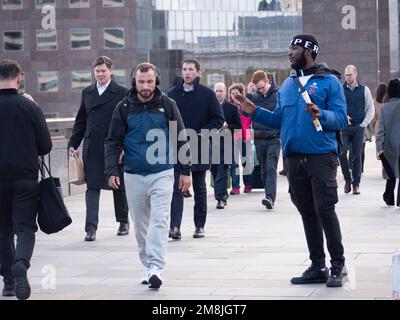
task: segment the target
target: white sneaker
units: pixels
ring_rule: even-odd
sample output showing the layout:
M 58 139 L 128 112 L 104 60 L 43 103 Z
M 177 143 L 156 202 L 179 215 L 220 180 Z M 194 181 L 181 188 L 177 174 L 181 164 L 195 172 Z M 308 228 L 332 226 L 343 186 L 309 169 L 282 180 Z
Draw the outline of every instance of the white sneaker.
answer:
M 148 283 L 150 284 L 149 288 L 156 289 L 160 288 L 160 287 L 162 283 L 162 278 L 161 274 L 162 270 L 156 267 L 152 267 L 151 269 L 150 267 L 149 274 Z
M 148 279 L 149 281 L 149 269 L 145 269 L 145 270 L 142 275 L 140 280 L 141 282 L 141 284 L 149 284 Z

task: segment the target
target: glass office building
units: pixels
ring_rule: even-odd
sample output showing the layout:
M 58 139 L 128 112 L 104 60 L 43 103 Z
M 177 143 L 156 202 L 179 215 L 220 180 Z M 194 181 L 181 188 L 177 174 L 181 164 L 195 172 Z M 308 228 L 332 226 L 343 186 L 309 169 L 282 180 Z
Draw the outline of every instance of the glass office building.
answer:
M 276 82 L 281 83 L 290 71 L 287 56 L 288 45 L 292 37 L 302 31 L 302 0 L 281 1 L 237 0 L 207 0 L 203 1 L 189 0 L 143 0 L 138 2 L 137 12 L 138 28 L 137 36 L 138 52 L 138 61 L 144 61 L 149 60 L 158 65 L 162 74 L 162 88 L 168 88 L 176 75 L 180 74 L 182 59 L 189 57 L 196 57 L 201 63 L 203 83 L 209 86 L 221 81 L 226 83 L 239 82 L 247 83 L 255 70 L 262 69 L 268 71 Z

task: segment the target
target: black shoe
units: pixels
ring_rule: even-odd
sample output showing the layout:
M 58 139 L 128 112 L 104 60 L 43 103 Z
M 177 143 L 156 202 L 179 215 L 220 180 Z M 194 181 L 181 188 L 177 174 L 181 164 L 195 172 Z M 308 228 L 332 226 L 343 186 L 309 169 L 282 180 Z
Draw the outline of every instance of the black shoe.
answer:
M 353 194 L 355 195 L 359 195 L 360 193 L 359 186 L 357 186 L 353 185 Z
M 85 241 L 95 241 L 96 239 L 96 230 L 91 230 L 87 232 L 85 239 Z
M 264 198 L 262 201 L 262 203 L 266 208 L 271 210 L 272 209 L 274 208 L 274 201 L 273 203 L 272 199 L 268 198 Z
M 15 296 L 15 283 L 14 279 L 4 279 L 4 287 L 2 291 L 2 296 L 6 297 L 10 297 Z
M 292 284 L 307 284 L 322 283 L 326 283 L 328 279 L 329 275 L 329 272 L 327 268 L 319 268 L 312 266 L 311 266 L 304 272 L 302 276 L 298 277 L 294 277 L 290 280 Z
M 216 207 L 218 209 L 224 209 L 224 204 L 222 200 L 218 200 Z
M 224 196 L 223 202 L 224 206 L 227 206 L 227 200 L 229 197 L 230 196 L 226 193 Z
M 118 236 L 128 235 L 129 233 L 129 223 L 120 223 L 117 233 L 117 237 Z
M 204 228 L 200 227 L 198 228 L 196 228 L 194 234 L 193 233 L 193 238 L 203 238 L 205 237 L 205 233 Z
M 149 285 L 150 284 L 149 288 L 154 289 L 159 289 L 162 283 L 161 277 L 160 276 L 156 274 L 151 274 L 148 280 Z
M 389 180 L 386 180 L 386 186 L 385 191 L 383 195 L 383 199 L 385 203 L 389 206 L 394 206 L 395 204 L 395 197 L 394 193 L 395 189 L 396 181 L 391 179 L 387 179 Z
M 286 176 L 287 175 L 286 170 L 282 170 L 278 172 L 280 173 L 279 174 L 283 176 Z
M 345 267 L 340 267 L 334 266 L 330 268 L 330 274 L 326 284 L 328 288 L 329 287 L 342 287 L 342 286 L 347 280 L 347 271 Z
M 173 227 L 175 228 L 171 228 L 169 234 L 170 238 L 174 239 L 175 240 L 180 240 L 181 238 L 181 233 L 179 228 L 177 227 Z
M 17 299 L 21 300 L 25 300 L 29 298 L 31 293 L 31 290 L 29 282 L 27 276 L 27 268 L 23 262 L 17 262 L 13 267 L 13 275 L 16 279 L 16 283 L 15 292 Z
M 345 193 L 349 193 L 351 190 L 351 180 L 346 180 L 344 190 Z

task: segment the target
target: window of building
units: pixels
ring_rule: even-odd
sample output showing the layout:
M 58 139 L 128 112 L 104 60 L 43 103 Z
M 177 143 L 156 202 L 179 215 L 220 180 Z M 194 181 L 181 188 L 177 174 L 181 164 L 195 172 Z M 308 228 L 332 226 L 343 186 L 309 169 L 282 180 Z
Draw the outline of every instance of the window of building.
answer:
M 85 88 L 90 85 L 91 85 L 92 81 L 92 75 L 91 71 L 72 71 L 71 74 L 71 89 L 74 91 L 81 90 Z
M 124 33 L 124 29 L 122 28 L 107 28 L 105 29 L 104 30 L 104 48 L 109 49 L 121 49 L 125 47 Z
M 90 0 L 69 0 L 69 7 L 72 8 L 89 8 L 90 6 Z
M 3 34 L 4 50 L 7 51 L 22 51 L 23 49 L 23 42 L 24 44 L 23 37 L 23 32 L 21 31 L 5 31 Z
M 37 49 L 38 51 L 57 50 L 57 31 L 55 30 L 37 30 L 36 33 Z
M 70 35 L 71 49 L 81 50 L 90 49 L 91 47 L 90 41 L 91 37 L 91 34 L 90 29 L 82 28 L 78 28 L 80 29 L 71 29 L 70 31 Z
M 124 0 L 103 0 L 103 7 L 123 7 L 124 5 Z
M 36 0 L 36 8 L 42 8 L 43 6 L 48 5 L 55 6 L 56 4 L 56 0 Z
M 118 84 L 122 86 L 126 86 L 126 71 L 121 69 L 120 70 L 116 69 L 114 69 L 113 72 L 114 79 Z
M 13 10 L 22 9 L 22 0 L 3 0 L 2 2 L 2 6 L 3 10 Z
M 57 92 L 58 90 L 58 72 L 56 71 L 40 71 L 42 72 L 38 72 L 38 91 L 41 92 Z

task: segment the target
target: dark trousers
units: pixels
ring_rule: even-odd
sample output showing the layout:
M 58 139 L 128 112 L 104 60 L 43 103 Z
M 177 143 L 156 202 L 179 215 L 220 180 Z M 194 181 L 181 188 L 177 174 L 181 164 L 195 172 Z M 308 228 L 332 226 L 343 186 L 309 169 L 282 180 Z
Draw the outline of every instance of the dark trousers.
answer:
M 352 181 L 354 186 L 359 186 L 361 178 L 361 158 L 363 143 L 364 132 L 364 128 L 357 126 L 353 126 L 346 128 L 342 131 L 343 143 L 343 151 L 339 158 L 342 171 L 345 180 Z M 349 145 L 351 145 L 352 153 L 352 163 L 349 163 L 348 157 L 348 153 Z
M 240 188 L 240 174 L 236 171 L 239 170 L 240 153 L 240 149 L 238 146 L 237 148 L 233 148 L 233 153 L 236 151 L 238 153 L 237 155 L 233 154 L 232 158 L 232 163 L 230 166 L 230 173 L 232 181 L 232 188 Z M 246 142 L 242 140 L 243 141 L 238 141 L 234 143 L 236 144 L 241 143 L 242 145 L 241 158 L 242 164 L 245 168 L 246 165 Z M 253 182 L 252 174 L 245 174 L 247 175 L 243 175 L 243 182 L 245 186 L 252 186 Z M 249 157 L 250 161 L 251 157 Z
M 30 266 L 30 261 L 33 253 L 35 242 L 35 234 L 37 230 L 37 226 L 36 222 L 37 216 L 39 190 L 37 180 L 24 180 L 0 181 L 0 264 L 1 262 L 0 272 L 6 283 L 12 276 L 12 265 L 20 261 L 24 263 L 28 269 Z M 14 234 L 17 238 L 16 248 L 14 241 Z
M 293 202 L 301 214 L 311 261 L 317 267 L 325 267 L 324 239 L 322 235 L 325 235 L 332 265 L 343 266 L 345 261 L 340 226 L 335 210 L 335 205 L 338 201 L 336 176 L 337 172 L 337 157 L 335 153 L 320 155 L 292 155 L 288 156 L 288 169 L 289 191 Z
M 100 189 L 87 189 L 85 198 L 86 202 L 86 214 L 85 231 L 87 232 L 91 230 L 97 230 L 99 218 L 99 207 L 100 193 Z M 113 194 L 114 206 L 116 221 L 122 223 L 128 223 L 128 212 L 129 210 L 127 202 L 125 190 L 112 190 Z
M 194 223 L 196 228 L 204 227 L 206 221 L 207 211 L 207 197 L 206 180 L 205 182 L 206 175 L 206 171 L 192 171 L 192 185 L 194 193 Z M 180 228 L 182 219 L 183 212 L 184 198 L 182 193 L 179 189 L 179 184 L 180 170 L 178 166 L 174 166 L 174 188 L 171 206 L 171 219 L 170 226 L 171 228 L 176 227 Z
M 223 164 L 213 164 L 211 167 L 211 173 L 213 177 L 214 181 L 214 195 L 216 200 L 219 201 L 223 201 L 227 199 L 228 195 L 227 191 L 228 179 L 228 171 L 229 165 Z
M 275 203 L 277 188 L 277 169 L 281 146 L 280 145 L 280 140 L 276 138 L 274 139 L 255 139 L 255 143 L 257 158 L 260 163 L 261 169 L 261 178 L 265 190 L 265 194 L 266 198 L 271 198 Z

